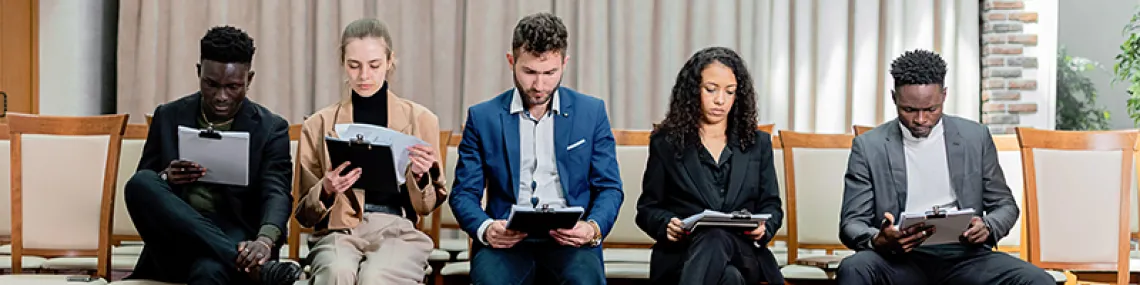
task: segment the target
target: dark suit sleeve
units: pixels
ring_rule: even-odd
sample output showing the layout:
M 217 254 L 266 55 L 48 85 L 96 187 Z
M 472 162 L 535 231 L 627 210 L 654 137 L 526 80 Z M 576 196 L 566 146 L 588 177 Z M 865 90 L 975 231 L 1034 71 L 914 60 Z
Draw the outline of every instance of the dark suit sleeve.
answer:
M 848 161 L 848 165 L 845 176 L 845 181 L 841 211 L 840 232 L 840 238 L 844 245 L 853 250 L 864 250 L 871 249 L 869 243 L 880 230 L 872 225 L 878 224 L 871 220 L 875 218 L 874 207 L 874 192 L 870 169 L 865 154 L 862 137 L 856 137 L 853 142 L 852 148 Z
M 620 170 L 616 158 L 615 142 L 604 103 L 600 101 L 596 112 L 599 119 L 594 127 L 593 146 L 590 161 L 589 179 L 592 199 L 590 206 L 589 215 L 587 219 L 595 221 L 601 230 L 602 237 L 608 235 L 614 224 L 624 197 L 620 175 Z
M 1019 217 L 1019 209 L 1005 180 L 1004 173 L 999 163 L 996 147 L 989 130 L 983 127 L 984 133 L 984 143 L 982 147 L 982 157 L 981 172 L 984 189 L 982 194 L 983 204 L 986 213 L 983 220 L 990 231 L 990 237 L 985 243 L 994 247 L 999 240 L 1007 235 Z
M 283 233 L 292 211 L 292 202 L 291 183 L 293 166 L 291 160 L 288 131 L 288 124 L 282 119 L 275 119 L 271 126 L 268 126 L 266 143 L 263 150 L 262 162 L 263 168 L 260 179 L 261 191 L 263 200 L 261 225 L 263 229 L 267 226 L 275 226 Z M 280 239 L 286 235 L 278 234 L 278 237 L 269 237 L 278 240 L 277 244 L 281 244 Z
M 461 142 L 457 149 L 458 156 L 452 192 L 449 201 L 452 212 L 462 229 L 477 241 L 481 240 L 478 234 L 479 229 L 484 222 L 491 218 L 482 208 L 482 197 L 484 193 L 485 184 L 483 171 L 484 161 L 482 154 L 483 147 L 475 120 L 476 115 L 469 107 Z
M 163 142 L 163 138 L 159 130 L 167 118 L 163 113 L 163 105 L 159 105 L 153 113 L 152 123 L 148 127 L 148 136 L 144 143 L 143 151 L 136 171 L 147 170 L 151 170 L 157 172 L 163 172 L 167 167 L 170 162 L 163 162 L 161 156 L 161 146 Z
M 662 204 L 666 197 L 665 192 L 673 187 L 668 187 L 669 180 L 665 165 L 673 155 L 667 152 L 663 153 L 658 140 L 664 140 L 664 136 L 652 138 L 649 147 L 649 154 L 642 183 L 642 192 L 637 202 L 636 223 L 641 230 L 659 242 L 668 242 L 666 227 L 671 218 L 678 217 L 675 213 L 665 208 Z
M 757 143 L 754 147 L 759 152 L 761 169 L 760 174 L 760 184 L 758 189 L 761 193 L 758 200 L 752 203 L 752 208 L 748 211 L 758 214 L 772 214 L 771 218 L 765 222 L 765 235 L 757 242 L 760 244 L 767 244 L 775 235 L 781 226 L 784 214 L 781 204 L 777 179 L 774 166 L 775 161 L 773 155 L 770 135 L 766 133 L 760 132 L 761 136 L 758 136 Z

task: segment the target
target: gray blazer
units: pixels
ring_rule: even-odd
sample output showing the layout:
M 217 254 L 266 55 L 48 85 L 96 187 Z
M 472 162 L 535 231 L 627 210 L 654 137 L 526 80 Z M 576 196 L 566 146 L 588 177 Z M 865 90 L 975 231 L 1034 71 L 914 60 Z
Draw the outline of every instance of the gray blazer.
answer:
M 896 119 L 883 124 L 859 136 L 854 139 L 846 173 L 840 227 L 840 238 L 847 247 L 854 250 L 870 249 L 871 240 L 879 231 L 878 226 L 884 218 L 884 212 L 889 212 L 896 217 L 905 210 L 907 198 L 907 178 L 901 130 Z M 996 245 L 997 241 L 1006 236 L 1019 217 L 1019 210 L 1004 177 L 1003 172 L 998 162 L 997 152 L 988 128 L 967 119 L 946 115 L 942 118 L 952 188 L 956 195 L 959 208 L 972 208 L 984 212 L 983 219 L 991 234 L 984 246 L 988 248 Z

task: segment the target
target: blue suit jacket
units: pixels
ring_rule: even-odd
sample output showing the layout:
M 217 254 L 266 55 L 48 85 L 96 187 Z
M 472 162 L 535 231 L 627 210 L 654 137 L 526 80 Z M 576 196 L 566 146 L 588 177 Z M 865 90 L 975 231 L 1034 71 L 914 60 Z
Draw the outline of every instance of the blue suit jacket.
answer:
M 506 219 L 517 200 L 519 182 L 520 158 L 519 115 L 508 112 L 515 92 L 511 89 L 492 99 L 469 108 L 461 142 L 458 148 L 458 157 L 450 205 L 459 224 L 470 236 L 475 237 L 481 224 L 488 219 Z M 579 206 L 586 209 L 584 220 L 595 220 L 604 236 L 608 234 L 616 218 L 623 199 L 622 187 L 616 157 L 614 140 L 603 101 L 577 92 L 562 86 L 559 91 L 561 113 L 555 117 L 554 137 L 555 156 L 564 196 L 569 206 Z M 486 210 L 480 206 L 485 187 L 488 196 Z M 585 140 L 581 145 L 567 151 L 569 145 Z

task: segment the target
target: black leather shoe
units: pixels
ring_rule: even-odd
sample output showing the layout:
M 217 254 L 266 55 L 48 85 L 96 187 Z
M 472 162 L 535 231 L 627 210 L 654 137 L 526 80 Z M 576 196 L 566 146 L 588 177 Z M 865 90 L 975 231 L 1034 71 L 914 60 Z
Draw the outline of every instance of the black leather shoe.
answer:
M 273 261 L 271 260 L 262 265 L 260 269 L 260 280 L 262 285 L 293 285 L 301 276 L 303 272 L 299 265 L 289 262 L 285 262 Z

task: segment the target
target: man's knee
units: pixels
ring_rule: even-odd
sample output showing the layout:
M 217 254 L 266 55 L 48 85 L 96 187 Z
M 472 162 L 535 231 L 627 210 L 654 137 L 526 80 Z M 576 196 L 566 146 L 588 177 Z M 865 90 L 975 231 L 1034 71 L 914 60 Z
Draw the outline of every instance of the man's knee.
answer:
M 1042 284 L 1056 284 L 1057 282 L 1053 277 L 1044 270 L 1031 265 L 1027 265 L 1017 269 L 1014 273 L 1017 276 L 1023 281 L 1018 284 L 1031 284 L 1035 285 Z
M 571 284 L 605 284 L 605 277 L 603 265 L 597 255 L 593 250 L 583 248 L 571 252 L 563 263 L 565 267 L 560 271 L 560 279 L 566 281 Z
M 856 276 L 877 270 L 886 262 L 877 252 L 871 251 L 861 251 L 843 259 L 839 265 L 837 272 L 837 276 Z
M 326 264 L 313 264 L 314 270 L 313 275 L 315 284 L 355 284 L 358 276 L 359 267 L 358 263 L 346 260 L 346 261 L 337 260 Z
M 729 266 L 725 267 L 725 271 L 720 280 L 718 284 L 727 285 L 745 285 L 746 281 L 739 269 L 734 266 Z
M 533 259 L 528 256 L 513 254 L 512 249 L 503 249 L 481 248 L 472 256 L 470 273 L 473 284 L 520 284 L 527 280 L 533 280 L 535 273 L 535 264 Z
M 150 195 L 157 191 L 160 185 L 159 183 L 166 183 L 159 176 L 157 173 L 152 170 L 141 170 L 132 175 L 131 177 L 124 186 L 124 196 L 123 198 L 129 207 L 133 205 L 150 204 L 145 201 L 141 201 L 140 199 L 147 200 Z
M 232 275 L 235 270 L 231 270 L 220 262 L 209 258 L 200 258 L 192 263 L 189 273 L 188 280 L 188 284 L 216 284 L 221 285 L 231 283 Z

